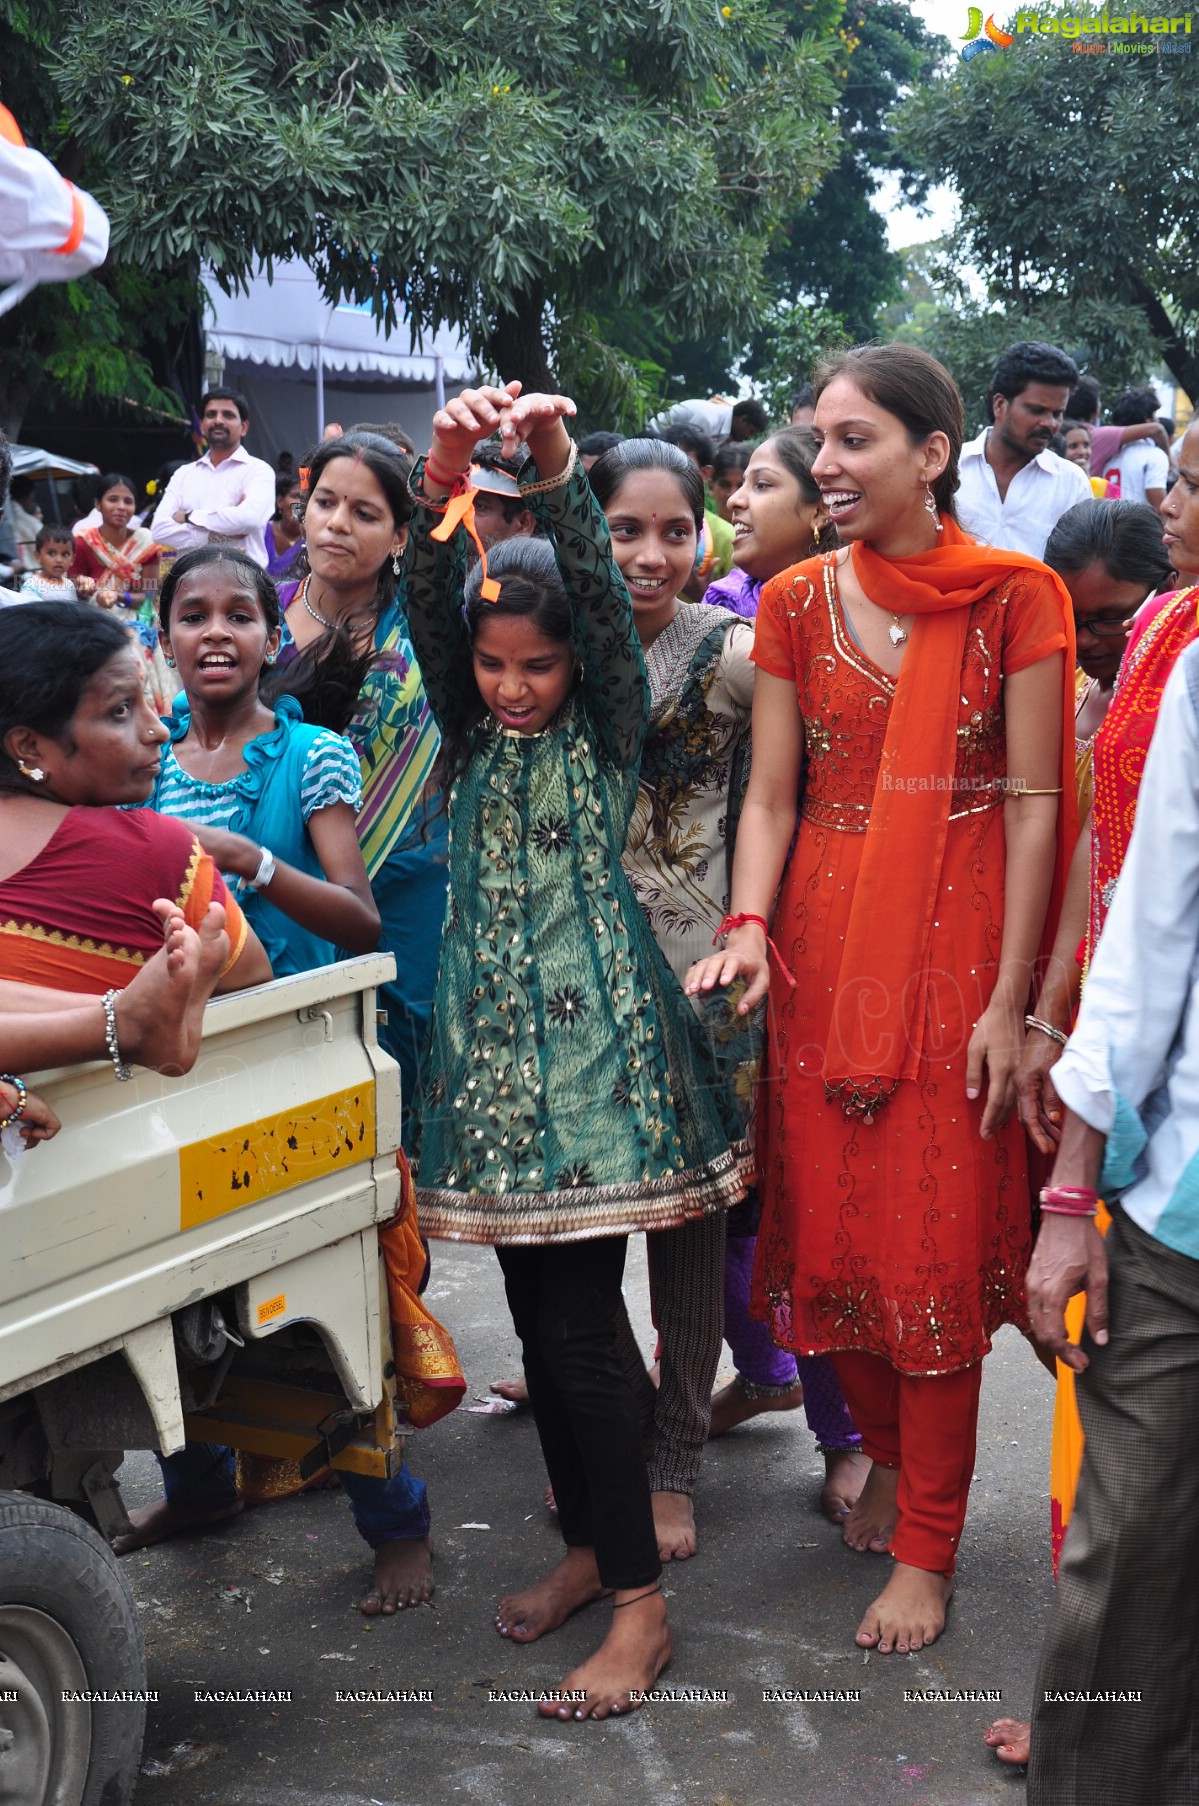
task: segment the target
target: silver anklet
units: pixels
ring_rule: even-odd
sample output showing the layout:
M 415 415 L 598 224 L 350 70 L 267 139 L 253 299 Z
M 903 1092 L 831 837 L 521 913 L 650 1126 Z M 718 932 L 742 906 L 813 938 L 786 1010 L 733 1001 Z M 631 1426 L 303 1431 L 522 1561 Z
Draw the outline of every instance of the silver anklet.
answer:
M 738 1374 L 737 1382 L 748 1399 L 753 1400 L 783 1397 L 797 1390 L 802 1390 L 802 1382 L 798 1377 L 790 1383 L 773 1385 L 748 1381 Z
M 105 1019 L 105 1039 L 107 1050 L 112 1060 L 115 1075 L 118 1081 L 127 1082 L 133 1078 L 133 1069 L 129 1064 L 122 1060 L 119 1047 L 115 1007 L 117 998 L 123 993 L 119 990 L 110 988 L 101 998 Z

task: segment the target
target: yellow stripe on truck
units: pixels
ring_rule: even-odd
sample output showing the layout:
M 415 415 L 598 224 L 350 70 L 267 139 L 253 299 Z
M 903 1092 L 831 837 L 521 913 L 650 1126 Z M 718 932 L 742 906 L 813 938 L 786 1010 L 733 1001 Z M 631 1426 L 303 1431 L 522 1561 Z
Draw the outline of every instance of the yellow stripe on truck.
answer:
M 180 1229 L 187 1230 L 334 1171 L 372 1159 L 376 1151 L 375 1091 L 372 1084 L 331 1094 L 300 1110 L 283 1112 L 240 1127 L 231 1132 L 188 1144 L 180 1149 Z

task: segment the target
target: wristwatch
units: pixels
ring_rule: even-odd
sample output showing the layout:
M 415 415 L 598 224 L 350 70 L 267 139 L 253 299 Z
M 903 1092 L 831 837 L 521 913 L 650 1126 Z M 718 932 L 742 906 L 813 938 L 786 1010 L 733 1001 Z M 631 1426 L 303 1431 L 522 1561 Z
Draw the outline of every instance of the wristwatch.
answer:
M 269 849 L 264 846 L 261 850 L 259 864 L 253 877 L 248 880 L 249 888 L 260 892 L 270 885 L 276 870 L 276 863 L 273 855 Z

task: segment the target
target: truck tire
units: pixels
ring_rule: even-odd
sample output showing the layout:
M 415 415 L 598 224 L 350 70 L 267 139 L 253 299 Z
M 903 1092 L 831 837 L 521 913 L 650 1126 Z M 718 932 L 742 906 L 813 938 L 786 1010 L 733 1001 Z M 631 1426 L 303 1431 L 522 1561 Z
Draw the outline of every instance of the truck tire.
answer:
M 144 1691 L 146 1684 L 144 1645 L 135 1601 L 117 1560 L 99 1534 L 65 1508 L 18 1493 L 0 1494 L 0 1693 L 16 1688 L 17 1703 L 0 1701 L 0 1797 L 19 1806 L 124 1806 L 133 1799 L 146 1720 L 144 1700 L 87 1702 L 62 1700 L 63 1690 Z

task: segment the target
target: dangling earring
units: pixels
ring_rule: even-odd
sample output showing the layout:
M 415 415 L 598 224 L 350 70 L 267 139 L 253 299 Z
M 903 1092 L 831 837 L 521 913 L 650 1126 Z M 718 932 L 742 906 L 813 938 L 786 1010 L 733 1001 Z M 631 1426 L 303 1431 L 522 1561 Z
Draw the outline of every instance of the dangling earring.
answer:
M 931 484 L 926 481 L 926 491 L 924 503 L 925 508 L 932 518 L 938 533 L 943 532 L 943 524 L 940 518 L 936 501 L 931 488 Z
M 393 553 L 392 562 L 393 575 L 398 579 L 402 573 L 402 565 L 400 553 L 397 551 Z
M 822 533 L 822 530 L 815 519 L 813 519 L 811 531 L 812 541 L 814 546 L 819 547 Z
M 30 767 L 22 760 L 18 759 L 17 763 L 20 773 L 31 781 L 41 783 L 45 778 L 45 772 L 38 766 Z

